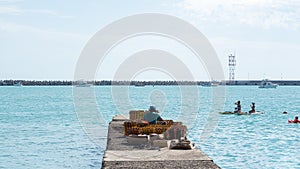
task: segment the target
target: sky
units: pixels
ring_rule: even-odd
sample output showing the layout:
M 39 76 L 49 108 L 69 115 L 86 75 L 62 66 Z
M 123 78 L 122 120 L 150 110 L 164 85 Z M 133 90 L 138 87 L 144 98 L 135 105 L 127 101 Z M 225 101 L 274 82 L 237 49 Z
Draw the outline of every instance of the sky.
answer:
M 277 80 L 299 80 L 300 46 L 300 0 L 294 0 L 185 0 L 126 0 L 122 1 L 112 0 L 103 0 L 99 1 L 93 0 L 86 1 L 80 0 L 75 1 L 67 0 L 62 1 L 56 0 L 45 0 L 41 1 L 29 0 L 0 0 L 0 80 L 11 79 L 42 80 L 73 80 L 78 59 L 87 42 L 100 30 L 106 26 L 122 18 L 133 15 L 145 13 L 157 13 L 175 16 L 193 25 L 207 38 L 215 50 L 221 63 L 225 78 L 228 79 L 228 54 L 235 54 L 237 63 L 235 71 L 235 80 L 246 80 L 250 79 L 259 80 L 266 78 Z M 169 38 L 146 35 L 129 39 L 119 44 L 109 52 L 103 61 L 98 66 L 98 70 L 95 79 L 101 80 L 113 79 L 115 73 L 124 60 L 136 52 L 148 49 L 160 49 L 175 54 L 190 69 L 196 80 L 212 80 L 205 68 L 185 46 Z M 160 71 L 150 70 L 139 72 L 132 78 L 138 80 L 169 80 L 173 78 Z

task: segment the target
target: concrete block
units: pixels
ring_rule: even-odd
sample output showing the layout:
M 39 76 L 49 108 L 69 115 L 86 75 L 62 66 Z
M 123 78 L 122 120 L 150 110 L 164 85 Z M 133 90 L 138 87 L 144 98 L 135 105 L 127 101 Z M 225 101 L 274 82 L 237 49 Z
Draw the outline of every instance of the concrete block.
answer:
M 168 140 L 153 140 L 153 145 L 154 147 L 165 148 L 163 147 L 168 147 Z
M 148 141 L 148 137 L 147 135 L 143 135 L 141 136 L 127 136 L 127 140 L 129 144 L 134 145 L 146 144 Z

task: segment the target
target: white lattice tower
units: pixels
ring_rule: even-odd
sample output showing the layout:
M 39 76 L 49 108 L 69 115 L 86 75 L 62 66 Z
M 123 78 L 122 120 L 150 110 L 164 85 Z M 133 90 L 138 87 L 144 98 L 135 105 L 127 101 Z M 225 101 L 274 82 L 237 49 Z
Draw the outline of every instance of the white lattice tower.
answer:
M 229 57 L 229 83 L 233 83 L 235 79 L 235 72 L 236 60 L 234 55 L 230 54 Z

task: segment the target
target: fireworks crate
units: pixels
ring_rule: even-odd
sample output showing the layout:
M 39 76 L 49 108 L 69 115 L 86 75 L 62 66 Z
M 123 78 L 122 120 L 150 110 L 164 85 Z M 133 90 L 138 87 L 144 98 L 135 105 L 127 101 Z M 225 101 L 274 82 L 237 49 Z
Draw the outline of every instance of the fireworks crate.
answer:
M 153 134 L 151 133 L 161 134 L 165 132 L 170 126 L 166 125 L 163 125 L 157 124 L 155 125 L 151 125 L 144 127 L 140 128 L 142 129 L 141 133 L 142 131 L 142 134 Z
M 175 123 L 177 123 L 172 121 L 174 120 L 164 120 L 165 123 L 166 121 L 166 125 L 170 126 L 174 124 Z
M 131 134 L 135 135 L 142 134 L 142 133 L 139 127 L 133 127 L 127 130 L 129 136 L 130 133 Z
M 124 124 L 124 135 L 129 135 L 129 133 L 133 132 L 130 130 L 134 127 L 137 127 L 130 121 L 125 121 Z
M 155 133 L 159 134 L 163 133 L 169 129 L 173 123 L 173 121 L 171 120 L 166 120 L 165 119 L 164 124 L 156 124 L 148 125 L 150 124 L 145 124 L 144 121 L 140 120 L 135 120 L 133 121 L 128 121 L 124 122 L 124 135 L 128 135 L 133 134 L 133 135 L 144 134 L 148 134 Z

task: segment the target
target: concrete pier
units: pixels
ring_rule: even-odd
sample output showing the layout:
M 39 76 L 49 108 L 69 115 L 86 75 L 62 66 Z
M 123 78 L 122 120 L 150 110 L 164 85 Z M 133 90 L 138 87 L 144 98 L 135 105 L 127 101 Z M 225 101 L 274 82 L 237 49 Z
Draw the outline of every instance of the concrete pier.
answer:
M 171 150 L 167 147 L 161 148 L 157 147 L 152 144 L 148 142 L 141 144 L 129 144 L 128 139 L 124 135 L 124 129 L 123 124 L 129 118 L 120 116 L 115 116 L 109 125 L 107 147 L 103 157 L 102 165 L 102 169 L 129 168 L 143 168 L 152 169 L 163 168 L 169 169 L 173 168 L 194 169 L 204 168 L 205 169 L 219 169 L 220 167 L 215 164 L 212 159 L 211 159 L 200 150 L 199 149 L 185 150 Z

